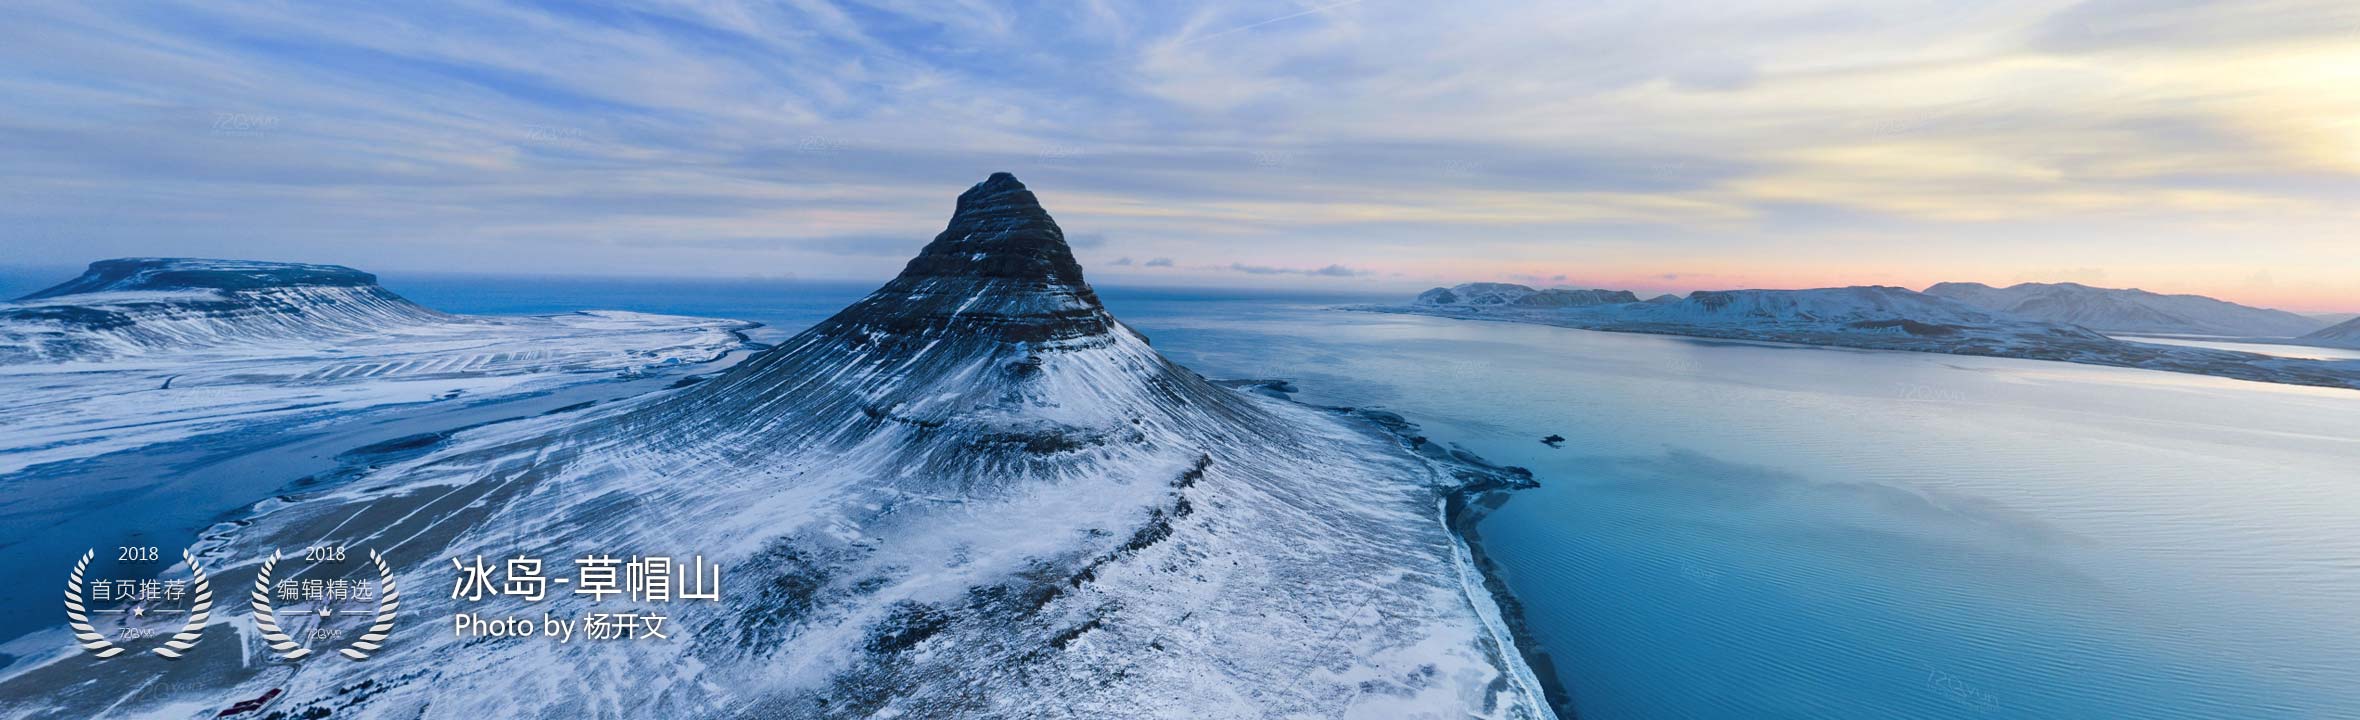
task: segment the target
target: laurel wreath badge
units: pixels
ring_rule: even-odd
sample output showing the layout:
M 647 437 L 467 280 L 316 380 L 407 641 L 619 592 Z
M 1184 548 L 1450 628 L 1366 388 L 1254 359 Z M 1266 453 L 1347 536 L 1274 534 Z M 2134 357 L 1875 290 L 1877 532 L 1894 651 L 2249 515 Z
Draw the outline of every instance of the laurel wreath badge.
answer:
M 184 549 L 183 557 L 192 570 L 194 593 L 189 618 L 184 624 L 182 629 L 160 647 L 153 649 L 154 653 L 168 659 L 176 659 L 192 649 L 199 640 L 212 604 L 212 596 L 206 575 L 189 550 Z
M 76 638 L 85 649 L 95 652 L 99 658 L 110 658 L 123 652 L 123 648 L 116 646 L 90 625 L 83 602 L 84 571 L 96 552 L 94 548 L 87 551 L 72 569 L 65 591 L 65 602 L 70 627 L 74 632 Z
M 271 575 L 282 554 L 274 551 L 273 556 L 263 564 L 258 572 L 252 598 L 255 622 L 269 648 L 289 661 L 311 655 L 311 649 L 300 645 L 279 627 L 271 598 Z M 363 660 L 382 647 L 381 643 L 388 637 L 399 607 L 398 590 L 389 566 L 378 552 L 372 549 L 369 557 L 380 572 L 381 588 L 378 611 L 374 622 L 368 630 L 339 652 L 350 659 Z
M 94 548 L 87 551 L 73 567 L 65 591 L 65 604 L 70 627 L 82 648 L 94 652 L 100 658 L 112 658 L 125 650 L 108 640 L 90 624 L 82 593 L 85 586 L 84 574 L 95 553 Z M 188 619 L 180 630 L 162 646 L 151 651 L 168 659 L 176 659 L 193 649 L 200 640 L 212 603 L 209 583 L 202 567 L 187 549 L 182 554 L 193 575 L 193 600 Z

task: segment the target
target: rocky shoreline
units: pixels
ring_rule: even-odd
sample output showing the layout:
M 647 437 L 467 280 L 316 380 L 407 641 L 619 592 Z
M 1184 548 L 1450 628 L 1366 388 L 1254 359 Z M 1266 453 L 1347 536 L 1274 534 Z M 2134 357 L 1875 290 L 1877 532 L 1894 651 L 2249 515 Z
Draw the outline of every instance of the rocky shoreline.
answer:
M 1539 486 L 1529 469 L 1495 464 L 1457 446 L 1444 446 L 1417 433 L 1418 426 L 1397 413 L 1373 409 L 1314 405 L 1318 408 L 1351 416 L 1386 432 L 1413 451 L 1448 467 L 1462 483 L 1443 494 L 1442 520 L 1447 530 L 1463 544 L 1482 582 L 1482 587 L 1499 611 L 1512 648 L 1540 688 L 1546 705 L 1559 720 L 1578 719 L 1569 689 L 1560 681 L 1552 658 L 1537 637 L 1532 634 L 1520 600 L 1502 578 L 1500 570 L 1484 550 L 1478 526 L 1484 517 L 1511 499 L 1513 492 Z M 1285 378 L 1215 381 L 1218 385 L 1291 402 L 1298 388 Z

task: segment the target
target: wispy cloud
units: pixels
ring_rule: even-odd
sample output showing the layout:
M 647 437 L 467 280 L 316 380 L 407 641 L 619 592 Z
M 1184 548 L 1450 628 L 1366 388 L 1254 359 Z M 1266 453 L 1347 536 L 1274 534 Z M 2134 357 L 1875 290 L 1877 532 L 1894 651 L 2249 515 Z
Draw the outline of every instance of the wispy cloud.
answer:
M 918 0 L 596 4 L 445 0 L 354 6 L 164 2 L 131 4 L 45 3 L 10 8 L 0 34 L 0 231 L 19 262 L 77 263 L 98 255 L 178 253 L 325 260 L 391 269 L 527 266 L 549 271 L 751 274 L 786 267 L 815 276 L 883 276 L 936 232 L 955 192 L 993 170 L 1013 170 L 1037 189 L 1080 247 L 1127 252 L 1169 277 L 1299 279 L 1235 268 L 1321 268 L 1329 257 L 1402 284 L 1556 274 L 1643 278 L 1669 266 L 1761 286 L 1869 280 L 1915 285 L 1955 276 L 2013 277 L 2027 267 L 2107 267 L 2110 281 L 2184 291 L 2231 290 L 2256 303 L 2360 305 L 2360 278 L 2344 271 L 2360 198 L 2360 7 L 2333 1 L 2011 0 L 1939 8 L 1897 1 L 1673 6 L 1629 0 L 1568 4 L 1343 2 L 1046 4 Z M 2267 287 L 2220 285 L 2268 269 Z

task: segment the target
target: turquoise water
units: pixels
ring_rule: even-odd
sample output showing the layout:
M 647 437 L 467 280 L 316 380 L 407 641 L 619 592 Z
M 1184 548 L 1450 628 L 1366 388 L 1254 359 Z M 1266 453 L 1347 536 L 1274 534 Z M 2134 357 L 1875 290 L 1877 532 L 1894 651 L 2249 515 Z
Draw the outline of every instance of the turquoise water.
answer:
M 1479 526 L 1488 551 L 1525 607 L 1529 625 L 1583 718 L 2360 718 L 2360 422 L 2360 393 L 2033 361 L 1761 345 L 1327 310 L 1365 297 L 1100 289 L 1110 308 L 1176 360 L 1211 377 L 1292 377 L 1310 402 L 1392 408 L 1424 424 L 1428 434 L 1537 471 L 1545 487 L 1520 493 Z M 868 288 L 825 288 L 782 312 L 727 299 L 699 299 L 696 309 L 744 305 L 738 316 L 798 329 Z M 463 292 L 433 304 L 466 311 Z M 1569 438 L 1560 449 L 1536 441 L 1549 433 Z M 689 306 L 634 308 L 686 313 Z
M 2360 393 L 2033 361 L 1773 346 L 1327 310 L 1363 298 L 1101 288 L 1110 308 L 1175 359 L 1211 377 L 1292 377 L 1310 402 L 1388 407 L 1424 424 L 1427 434 L 1536 471 L 1545 486 L 1518 494 L 1479 526 L 1486 547 L 1526 609 L 1530 628 L 1584 718 L 2360 718 Z M 782 335 L 820 319 L 873 287 L 865 284 L 392 277 L 385 284 L 428 305 L 458 312 L 540 312 L 611 308 L 758 319 Z M 1569 438 L 1559 449 L 1536 442 L 1552 432 Z
M 1532 467 L 1546 485 L 1517 495 L 1479 528 L 1583 718 L 2360 718 L 2360 466 L 2360 393 L 2032 361 L 1756 345 L 1494 323 L 1281 308 L 1239 314 L 1144 306 L 1125 313 L 1177 359 L 1209 374 L 1295 376 L 1312 402 L 1388 406 L 1496 460 Z M 1552 432 L 1569 438 L 1560 450 L 1536 442 Z

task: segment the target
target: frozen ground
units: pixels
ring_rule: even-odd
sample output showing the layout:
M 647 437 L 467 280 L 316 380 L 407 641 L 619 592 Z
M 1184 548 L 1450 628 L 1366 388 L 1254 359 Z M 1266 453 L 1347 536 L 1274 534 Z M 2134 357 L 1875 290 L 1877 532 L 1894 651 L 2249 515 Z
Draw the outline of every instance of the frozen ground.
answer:
M 437 402 L 470 403 L 643 373 L 660 366 L 709 362 L 740 346 L 740 322 L 629 313 L 600 312 L 542 317 L 484 318 L 397 326 L 372 334 L 353 333 L 320 340 L 285 339 L 270 343 L 230 344 L 172 352 L 144 352 L 82 361 L 0 363 L 0 455 L 0 477 L 45 464 L 64 462 L 303 417 L 328 423 L 357 411 L 388 405 Z

